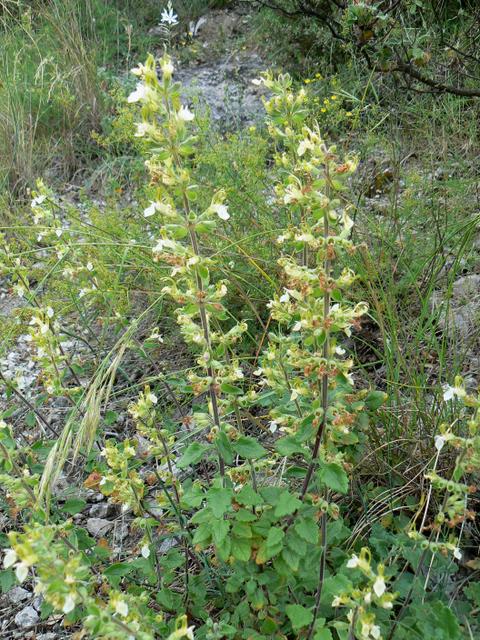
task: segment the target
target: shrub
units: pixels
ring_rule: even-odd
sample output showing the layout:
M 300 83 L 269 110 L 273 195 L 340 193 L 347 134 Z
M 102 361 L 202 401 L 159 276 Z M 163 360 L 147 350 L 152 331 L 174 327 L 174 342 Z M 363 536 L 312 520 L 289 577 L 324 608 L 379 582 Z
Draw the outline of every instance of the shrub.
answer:
M 31 318 L 28 330 L 48 398 L 66 398 L 71 404 L 62 434 L 41 451 L 18 446 L 7 414 L 0 424 L 1 483 L 12 513 L 21 518 L 23 526 L 9 532 L 3 581 L 32 579 L 45 600 L 44 613 L 61 612 L 68 624 L 82 623 L 86 633 L 101 639 L 245 638 L 397 639 L 413 634 L 459 639 L 463 630 L 443 595 L 428 589 L 434 578 L 457 571 L 463 527 L 472 516 L 470 475 L 479 470 L 479 399 L 465 392 L 461 378 L 445 390 L 444 403 L 460 407 L 462 421 L 442 424 L 434 442 L 435 457 L 424 475 L 429 489 L 413 518 L 404 514 L 359 530 L 354 526 L 366 509 L 354 495 L 369 433 L 374 430 L 386 395 L 374 389 L 355 389 L 357 375 L 345 344 L 369 309 L 347 293 L 357 279 L 350 265 L 358 249 L 352 241 L 348 183 L 358 161 L 324 142 L 317 122 L 310 122 L 305 88 L 296 91 L 290 76 L 267 73 L 256 82 L 263 86 L 272 161 L 271 176 L 278 215 L 275 244 L 278 257 L 266 322 L 260 331 L 230 304 L 232 285 L 225 247 L 231 247 L 235 213 L 224 189 L 197 183 L 199 159 L 194 114 L 182 101 L 169 55 L 160 60 L 161 78 L 152 55 L 134 71 L 140 79 L 128 102 L 141 104 L 136 133 L 143 141 L 151 185 L 143 222 L 131 221 L 124 242 L 109 249 L 129 275 L 161 289 L 137 319 L 118 312 L 118 273 L 87 256 L 100 243 L 75 241 L 75 228 L 62 229 L 55 195 L 40 182 L 31 207 L 41 242 L 48 243 L 82 292 L 78 315 L 98 319 L 101 308 L 116 316 L 113 345 L 85 387 L 81 367 L 62 350 L 62 313 L 41 302 L 15 249 L 4 243 L 2 265 L 17 292 L 36 306 L 23 310 Z M 122 375 L 133 385 L 122 368 L 128 351 L 145 355 L 164 338 L 151 324 L 139 337 L 139 325 L 165 296 L 194 362 L 187 371 L 161 372 L 141 382 L 138 395 L 129 403 L 130 433 L 121 441 L 110 438 L 99 442 L 100 428 L 114 419 L 106 410 L 114 393 L 129 397 L 113 383 Z M 68 517 L 86 506 L 77 495 L 62 503 L 52 490 L 67 460 L 75 461 L 85 460 L 85 487 L 101 492 L 134 518 L 135 541 L 119 558 L 104 540 L 97 543 Z M 475 612 L 479 595 L 470 587 L 458 612 Z M 428 603 L 428 616 L 419 607 L 420 597 Z M 23 395 L 10 379 L 9 392 Z

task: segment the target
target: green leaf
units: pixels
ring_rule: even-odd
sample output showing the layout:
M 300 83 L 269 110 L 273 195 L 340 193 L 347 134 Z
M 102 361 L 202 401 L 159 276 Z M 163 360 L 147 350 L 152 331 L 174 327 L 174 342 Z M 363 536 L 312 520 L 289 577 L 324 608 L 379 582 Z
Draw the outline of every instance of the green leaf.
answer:
M 220 384 L 220 388 L 223 393 L 237 396 L 243 394 L 243 389 L 239 388 L 227 383 Z
M 275 442 L 275 448 L 280 454 L 284 456 L 288 456 L 299 453 L 305 454 L 306 450 L 302 443 L 297 440 L 294 436 L 287 436 L 282 438 L 281 438 Z
M 295 631 L 302 628 L 307 626 L 311 623 L 313 619 L 313 615 L 312 611 L 298 604 L 291 604 L 286 606 L 286 613 Z
M 216 546 L 222 545 L 223 540 L 227 537 L 229 530 L 230 526 L 228 520 L 214 520 L 211 522 L 212 536 L 213 540 Z
M 184 453 L 180 459 L 177 463 L 177 466 L 182 469 L 195 464 L 199 462 L 203 457 L 205 452 L 209 449 L 208 445 L 202 444 L 198 442 L 192 442 L 187 448 Z
M 367 396 L 365 400 L 365 404 L 369 409 L 373 410 L 377 409 L 384 404 L 388 397 L 388 395 L 381 391 L 375 390 L 370 392 Z
M 275 517 L 279 518 L 293 513 L 302 506 L 302 502 L 297 498 L 289 493 L 288 491 L 284 491 L 281 495 L 276 506 L 274 513 Z
M 296 521 L 294 528 L 296 532 L 301 538 L 307 542 L 314 544 L 318 543 L 318 526 L 314 519 L 306 517 Z
M 283 559 L 288 565 L 292 571 L 296 572 L 298 570 L 300 558 L 297 554 L 288 547 L 284 547 L 281 554 Z
M 270 527 L 266 540 L 266 547 L 269 551 L 274 548 L 281 546 L 282 541 L 285 535 L 284 531 L 279 527 Z
M 26 414 L 25 421 L 28 427 L 34 427 L 36 423 L 36 416 L 34 412 L 32 411 Z
M 2 594 L 8 592 L 17 582 L 14 571 L 10 569 L 0 571 L 0 590 Z
M 349 484 L 348 477 L 344 469 L 337 463 L 333 462 L 329 463 L 324 463 L 319 469 L 317 474 L 320 481 L 329 488 L 336 492 L 344 494 L 348 493 L 348 486 Z
M 257 440 L 251 437 L 247 436 L 240 436 L 237 441 L 233 442 L 233 448 L 241 457 L 249 459 L 255 459 L 263 457 L 267 452 L 265 448 L 257 442 Z
M 316 631 L 315 635 L 313 636 L 313 640 L 333 640 L 333 637 L 330 630 L 328 628 L 324 627 Z
M 238 522 L 252 522 L 258 519 L 257 518 L 251 511 L 249 511 L 245 510 L 247 509 L 241 509 L 236 513 L 235 517 Z
M 104 419 L 104 423 L 108 426 L 110 426 L 117 422 L 119 416 L 118 413 L 112 410 L 107 410 L 105 413 Z
M 255 506 L 261 504 L 263 501 L 260 495 L 254 491 L 251 485 L 246 484 L 235 496 L 235 500 L 240 504 L 248 506 Z
M 199 545 L 203 547 L 206 544 L 210 541 L 212 534 L 212 529 L 210 523 L 201 523 L 195 531 L 192 541 L 194 545 Z
M 251 527 L 247 524 L 242 522 L 236 522 L 232 528 L 232 534 L 237 537 L 242 538 L 252 538 L 252 531 Z
M 215 518 L 220 518 L 231 507 L 232 490 L 227 488 L 212 487 L 207 493 L 207 502 Z
M 117 587 L 123 577 L 129 574 L 135 568 L 129 563 L 115 563 L 103 570 L 103 576 L 106 577 L 112 586 Z
M 221 457 L 222 457 L 226 464 L 233 464 L 233 453 L 231 443 L 224 431 L 220 431 L 215 439 L 215 443 L 217 447 L 219 453 Z
M 86 506 L 86 501 L 78 498 L 74 498 L 67 500 L 64 504 L 61 509 L 62 512 L 67 513 L 71 515 L 74 515 L 81 512 Z
M 231 553 L 234 558 L 238 560 L 243 562 L 247 562 L 250 558 L 251 554 L 251 544 L 249 539 L 243 538 L 237 538 L 233 537 L 231 541 Z
M 164 588 L 159 591 L 156 596 L 157 602 L 164 608 L 171 611 L 177 611 L 181 606 L 182 601 L 182 597 L 180 594 L 176 593 L 170 589 Z

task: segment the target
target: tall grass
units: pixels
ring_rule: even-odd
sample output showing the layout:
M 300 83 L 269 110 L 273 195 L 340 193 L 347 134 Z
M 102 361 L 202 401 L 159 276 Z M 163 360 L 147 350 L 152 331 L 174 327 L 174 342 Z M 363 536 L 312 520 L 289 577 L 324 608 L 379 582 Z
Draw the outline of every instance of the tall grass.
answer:
M 0 34 L 2 45 L 0 49 L 0 63 L 2 70 L 0 93 L 0 145 L 3 151 L 0 157 L 0 189 L 6 189 L 15 197 L 23 193 L 46 168 L 55 166 L 55 171 L 64 176 L 70 174 L 78 167 L 82 153 L 91 131 L 98 128 L 104 108 L 104 101 L 101 78 L 97 66 L 97 45 L 92 27 L 95 23 L 92 0 L 84 2 L 77 0 L 50 0 L 45 4 L 37 6 L 17 5 L 17 12 L 4 11 L 1 17 Z

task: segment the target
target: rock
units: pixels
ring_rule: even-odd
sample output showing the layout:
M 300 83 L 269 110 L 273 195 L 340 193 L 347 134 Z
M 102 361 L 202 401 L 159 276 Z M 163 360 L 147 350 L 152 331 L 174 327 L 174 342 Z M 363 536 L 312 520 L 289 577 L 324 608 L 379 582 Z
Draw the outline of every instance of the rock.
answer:
M 18 627 L 25 628 L 35 625 L 39 621 L 40 617 L 38 613 L 33 606 L 28 606 L 23 609 L 17 613 L 14 619 L 15 623 Z
M 40 612 L 43 601 L 44 603 L 44 599 L 43 595 L 39 595 L 35 597 L 32 604 L 33 608 L 39 612 Z
M 129 533 L 129 526 L 127 522 L 122 522 L 115 527 L 114 536 L 114 540 L 117 542 L 123 541 L 128 535 Z
M 31 593 L 25 589 L 19 586 L 16 586 L 6 593 L 5 597 L 8 602 L 12 604 L 17 604 L 26 600 L 31 596 Z
M 118 512 L 118 506 L 113 504 L 104 502 L 105 503 L 99 503 L 92 506 L 89 511 L 89 517 L 94 518 L 104 519 L 109 517 L 116 516 Z
M 443 307 L 446 311 L 440 313 L 439 320 L 439 326 L 442 330 L 446 330 L 451 338 L 455 338 L 465 344 L 475 331 L 478 325 L 478 319 L 480 312 L 480 274 L 471 274 L 461 277 L 455 281 L 453 285 L 451 295 L 447 301 L 445 292 L 434 292 L 431 299 L 431 304 L 432 310 L 437 311 Z
M 47 633 L 38 635 L 36 635 L 36 640 L 57 640 L 58 636 L 54 633 L 50 632 Z
M 89 533 L 95 537 L 101 537 L 105 535 L 109 531 L 114 527 L 114 523 L 108 520 L 101 518 L 94 517 L 87 520 L 86 527 Z
M 162 554 L 166 553 L 172 548 L 178 545 L 178 544 L 176 540 L 172 538 L 167 538 L 169 539 L 164 540 L 159 546 L 158 550 L 160 554 Z

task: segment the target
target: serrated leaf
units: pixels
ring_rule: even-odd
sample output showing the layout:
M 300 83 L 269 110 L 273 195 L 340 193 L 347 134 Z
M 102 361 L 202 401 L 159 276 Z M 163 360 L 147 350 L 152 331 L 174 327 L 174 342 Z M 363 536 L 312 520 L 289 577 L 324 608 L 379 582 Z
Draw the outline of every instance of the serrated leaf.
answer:
M 250 511 L 245 510 L 247 509 L 241 509 L 236 513 L 235 517 L 237 521 L 242 522 L 252 522 L 256 520 L 258 518 Z
M 288 547 L 283 547 L 281 556 L 288 565 L 292 571 L 296 572 L 298 570 L 300 558 L 297 554 Z
M 349 484 L 348 477 L 345 471 L 338 463 L 331 462 L 329 463 L 323 463 L 317 473 L 320 482 L 332 490 L 343 494 L 347 494 Z
M 291 604 L 286 606 L 285 610 L 294 630 L 297 630 L 307 626 L 312 622 L 313 618 L 313 612 L 299 604 Z
M 211 522 L 212 536 L 213 540 L 216 546 L 222 545 L 223 540 L 227 537 L 229 530 L 229 524 L 228 520 L 214 520 Z
M 224 383 L 220 385 L 220 388 L 223 393 L 237 396 L 243 394 L 243 390 L 240 388 L 235 386 L 228 383 Z
M 313 518 L 306 518 L 308 517 L 297 520 L 295 523 L 294 528 L 296 532 L 301 538 L 307 542 L 314 544 L 318 543 L 318 525 Z
M 240 504 L 248 506 L 255 506 L 260 504 L 263 502 L 262 498 L 259 494 L 255 492 L 251 486 L 247 484 L 235 495 L 235 500 Z
M 221 518 L 229 509 L 231 505 L 232 494 L 232 490 L 228 488 L 212 487 L 207 493 L 207 503 L 211 510 L 215 518 Z
M 217 447 L 219 453 L 225 463 L 229 465 L 233 463 L 233 452 L 231 443 L 224 431 L 220 431 L 215 439 L 215 443 Z
M 209 449 L 208 445 L 202 444 L 198 442 L 192 442 L 187 448 L 184 453 L 180 459 L 177 463 L 177 466 L 181 469 L 188 467 L 197 463 L 203 458 L 205 453 Z
M 86 506 L 86 501 L 79 498 L 73 498 L 65 501 L 65 502 L 61 509 L 62 512 L 70 514 L 70 515 L 74 515 L 81 512 Z
M 239 538 L 252 538 L 252 531 L 251 527 L 247 524 L 242 522 L 236 522 L 232 528 L 232 534 Z
M 275 448 L 281 455 L 286 456 L 293 455 L 299 453 L 304 454 L 306 451 L 305 447 L 293 436 L 288 436 L 281 438 L 275 442 Z
M 234 450 L 242 457 L 248 459 L 257 459 L 263 457 L 267 452 L 265 448 L 257 442 L 257 440 L 251 437 L 247 436 L 240 436 L 232 445 Z
M 284 531 L 279 527 L 271 527 L 268 532 L 266 540 L 266 546 L 268 550 L 275 548 L 281 545 L 283 539 L 285 535 Z
M 289 493 L 288 491 L 284 491 L 281 495 L 277 503 L 274 513 L 275 517 L 279 518 L 293 513 L 297 510 L 302 506 L 302 502 L 297 498 Z
M 251 544 L 249 539 L 243 538 L 237 538 L 233 537 L 231 541 L 231 553 L 234 558 L 238 560 L 243 562 L 247 562 L 250 558 L 251 554 Z

